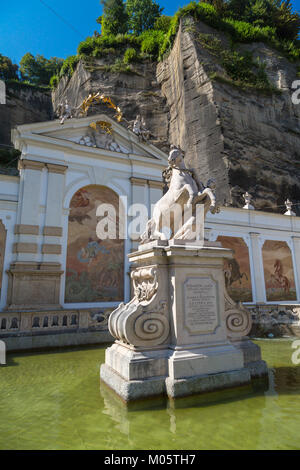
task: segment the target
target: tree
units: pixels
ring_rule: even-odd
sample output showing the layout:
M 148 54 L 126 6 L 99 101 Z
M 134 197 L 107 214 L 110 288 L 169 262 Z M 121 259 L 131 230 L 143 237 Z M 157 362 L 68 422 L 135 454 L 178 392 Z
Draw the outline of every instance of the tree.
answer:
M 38 55 L 37 54 L 35 58 L 31 53 L 26 53 L 22 58 L 20 62 L 20 70 L 22 79 L 34 84 L 39 85 L 49 85 L 51 77 L 54 75 L 58 75 L 63 63 L 63 59 L 60 59 L 55 57 L 47 59 L 42 55 Z
M 269 26 L 275 28 L 278 37 L 288 40 L 297 40 L 300 26 L 300 15 L 294 11 L 290 0 L 229 0 L 227 7 L 227 13 L 235 19 L 242 20 L 249 22 L 256 26 Z
M 156 21 L 158 17 L 160 17 L 163 10 L 156 2 L 155 0 L 127 0 L 126 5 L 126 10 L 128 15 L 129 21 L 129 29 L 134 33 L 138 35 L 146 30 L 153 29 Z
M 0 79 L 3 80 L 14 79 L 18 79 L 18 65 L 12 63 L 11 59 L 7 57 L 0 54 Z
M 101 4 L 103 4 L 103 15 L 98 18 L 97 23 L 101 24 L 101 31 L 103 36 L 110 35 L 110 34 L 115 35 L 120 34 L 118 33 L 125 34 L 128 29 L 128 18 L 123 0 L 101 0 Z

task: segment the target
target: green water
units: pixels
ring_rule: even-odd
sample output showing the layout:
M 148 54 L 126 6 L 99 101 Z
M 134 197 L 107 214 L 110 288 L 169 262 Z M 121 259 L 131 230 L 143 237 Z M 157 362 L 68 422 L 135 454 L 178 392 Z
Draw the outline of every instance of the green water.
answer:
M 213 449 L 300 449 L 300 367 L 292 364 L 292 339 L 264 340 L 257 342 L 262 349 L 262 353 L 270 368 L 270 383 L 268 391 L 251 394 L 244 392 L 232 399 L 222 395 L 223 401 L 204 405 L 198 398 L 178 400 L 176 407 L 170 402 L 149 402 L 144 410 L 129 410 L 105 387 L 99 387 L 99 366 L 104 360 L 104 348 L 83 348 L 42 353 L 8 354 L 8 365 L 0 368 L 0 449 L 98 449 L 113 450 L 119 449 L 180 450 Z

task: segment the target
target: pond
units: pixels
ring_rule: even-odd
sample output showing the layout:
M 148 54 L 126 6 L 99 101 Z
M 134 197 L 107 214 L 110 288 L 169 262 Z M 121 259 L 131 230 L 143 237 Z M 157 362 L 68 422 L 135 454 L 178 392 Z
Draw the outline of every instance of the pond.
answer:
M 0 449 L 49 449 L 158 450 L 245 449 L 300 449 L 300 366 L 293 365 L 291 358 L 294 351 L 291 347 L 293 339 L 272 339 L 255 341 L 262 349 L 262 353 L 270 368 L 268 390 L 251 392 L 247 389 L 241 389 L 232 396 L 231 391 L 209 396 L 209 403 L 204 403 L 203 397 L 183 399 L 173 402 L 157 400 L 144 403 L 130 410 L 107 388 L 99 385 L 99 368 L 104 359 L 105 347 L 90 347 L 50 351 L 39 353 L 8 353 L 8 365 L 0 368 Z

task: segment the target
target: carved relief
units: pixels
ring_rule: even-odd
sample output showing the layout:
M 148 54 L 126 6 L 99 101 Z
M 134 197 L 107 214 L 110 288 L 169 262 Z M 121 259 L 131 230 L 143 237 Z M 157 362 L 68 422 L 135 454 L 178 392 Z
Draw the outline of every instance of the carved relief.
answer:
M 160 276 L 157 268 L 149 267 L 134 270 L 131 276 L 133 281 L 134 293 L 134 298 L 126 305 L 122 304 L 109 316 L 109 331 L 115 338 L 127 344 L 139 347 L 146 347 L 164 344 L 169 336 L 170 329 L 168 313 L 168 303 L 162 295 L 158 293 L 159 282 L 158 279 L 162 279 L 159 292 L 166 296 L 166 290 L 163 285 L 164 281 L 164 276 Z
M 155 312 L 149 312 L 146 314 L 142 313 L 135 321 L 135 333 L 138 338 L 144 342 L 158 342 L 155 344 L 160 344 L 164 342 L 168 337 L 170 328 L 168 319 L 165 314 L 167 313 L 167 301 L 161 301 L 158 310 Z
M 142 269 L 136 270 L 131 273 L 131 277 L 133 281 L 134 294 L 137 299 L 141 302 L 146 302 L 150 301 L 157 291 L 158 287 L 157 277 L 157 273 L 156 269 L 152 268 L 146 268 Z

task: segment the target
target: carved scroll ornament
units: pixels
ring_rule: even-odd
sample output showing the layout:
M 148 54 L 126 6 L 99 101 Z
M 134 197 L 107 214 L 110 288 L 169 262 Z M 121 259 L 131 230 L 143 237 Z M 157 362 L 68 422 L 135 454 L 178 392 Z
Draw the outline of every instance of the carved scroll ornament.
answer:
M 225 288 L 225 321 L 227 332 L 229 339 L 237 340 L 246 337 L 250 333 L 252 326 L 252 319 L 250 311 L 243 306 L 241 302 L 238 304 L 232 300 Z
M 144 268 L 133 271 L 132 275 L 134 291 L 134 298 L 126 305 L 122 303 L 111 315 L 109 319 L 109 331 L 115 338 L 129 345 L 140 347 L 154 346 L 163 344 L 167 340 L 170 330 L 168 314 L 168 302 L 157 294 L 158 288 L 158 274 L 155 268 Z

